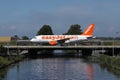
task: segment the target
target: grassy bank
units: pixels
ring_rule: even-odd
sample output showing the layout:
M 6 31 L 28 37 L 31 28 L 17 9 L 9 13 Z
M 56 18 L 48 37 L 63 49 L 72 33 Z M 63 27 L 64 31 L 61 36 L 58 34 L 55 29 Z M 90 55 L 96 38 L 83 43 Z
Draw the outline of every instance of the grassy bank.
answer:
M 101 55 L 98 59 L 100 60 L 98 60 L 100 64 L 106 66 L 104 67 L 108 67 L 112 69 L 120 70 L 120 57 L 115 57 L 103 55 Z
M 14 63 L 15 63 L 23 59 L 25 57 L 22 55 L 17 55 L 19 56 L 14 56 L 4 57 L 0 56 L 0 68 L 2 68 Z

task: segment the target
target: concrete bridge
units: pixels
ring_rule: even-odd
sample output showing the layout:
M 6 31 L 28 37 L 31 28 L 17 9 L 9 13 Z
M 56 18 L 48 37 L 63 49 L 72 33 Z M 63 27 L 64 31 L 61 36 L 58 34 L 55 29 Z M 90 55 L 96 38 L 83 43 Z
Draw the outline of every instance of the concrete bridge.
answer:
M 75 50 L 79 52 L 80 49 L 82 53 L 82 55 L 90 55 L 94 52 L 97 52 L 109 55 L 119 55 L 120 53 L 120 46 L 103 46 L 97 45 L 93 45 L 91 46 L 3 46 L 8 49 L 7 50 L 11 51 L 9 50 L 20 50 L 18 51 L 23 50 L 28 50 L 28 53 L 33 54 L 33 53 L 37 53 L 38 51 L 47 50 L 47 51 L 52 50 Z
M 99 46 L 95 45 L 92 45 L 88 46 L 4 46 L 5 48 L 9 48 L 10 50 L 15 49 L 13 50 L 22 49 L 48 49 L 61 50 L 66 50 L 66 49 L 70 50 L 73 49 L 71 50 L 82 49 L 104 49 L 102 48 L 107 49 L 111 49 L 115 48 L 116 49 L 120 49 L 120 46 L 103 46 L 97 45 Z

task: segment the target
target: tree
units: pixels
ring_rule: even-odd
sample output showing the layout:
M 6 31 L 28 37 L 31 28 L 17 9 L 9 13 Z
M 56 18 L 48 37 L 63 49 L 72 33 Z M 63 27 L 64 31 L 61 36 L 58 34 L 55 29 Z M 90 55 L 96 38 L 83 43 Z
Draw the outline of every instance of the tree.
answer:
M 53 33 L 51 27 L 52 26 L 47 25 L 43 25 L 42 29 L 41 27 L 40 29 L 37 33 L 36 35 L 53 35 Z
M 17 41 L 15 40 L 19 40 L 21 39 L 17 36 L 19 35 L 14 35 L 12 38 L 12 40 Z
M 28 40 L 30 39 L 26 36 L 22 36 L 22 40 Z
M 64 35 L 78 35 L 82 33 L 81 26 L 77 24 L 73 24 L 75 25 L 71 25 L 70 28 L 67 33 L 64 33 Z

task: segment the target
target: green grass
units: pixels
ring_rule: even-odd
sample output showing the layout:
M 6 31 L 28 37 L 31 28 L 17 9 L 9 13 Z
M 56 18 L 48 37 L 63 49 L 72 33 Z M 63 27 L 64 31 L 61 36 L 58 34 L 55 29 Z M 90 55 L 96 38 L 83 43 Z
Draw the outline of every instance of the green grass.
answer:
M 15 63 L 23 59 L 25 57 L 22 55 L 17 55 L 19 56 L 14 56 L 4 57 L 0 56 L 0 68 L 7 66 L 13 63 Z
M 103 42 L 103 45 L 113 45 L 113 43 L 111 42 Z
M 0 58 L 0 68 L 9 64 L 10 64 L 10 62 L 7 58 L 1 57 Z
M 9 42 L 0 42 L 0 45 L 7 46 L 5 45 L 9 45 L 16 46 L 17 44 L 17 42 L 16 41 L 13 41 Z

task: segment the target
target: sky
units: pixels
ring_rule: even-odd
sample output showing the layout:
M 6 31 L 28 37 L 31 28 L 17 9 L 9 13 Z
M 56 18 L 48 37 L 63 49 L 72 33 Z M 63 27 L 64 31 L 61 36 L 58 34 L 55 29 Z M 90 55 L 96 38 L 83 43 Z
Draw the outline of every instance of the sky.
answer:
M 95 28 L 94 35 L 100 37 L 115 37 L 113 36 L 119 37 L 120 35 L 120 4 L 120 0 L 0 0 L 0 36 L 12 36 L 16 35 L 21 36 L 27 36 L 31 38 L 35 36 L 37 32 L 42 26 L 46 24 L 51 26 L 52 29 L 54 34 L 62 34 L 67 32 L 71 25 L 75 24 L 79 24 L 80 25 L 82 30 L 84 31 L 85 28 L 92 23 L 96 24 L 95 25 Z

